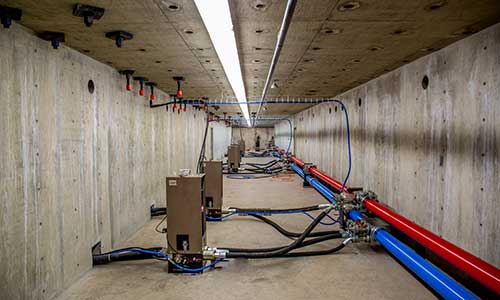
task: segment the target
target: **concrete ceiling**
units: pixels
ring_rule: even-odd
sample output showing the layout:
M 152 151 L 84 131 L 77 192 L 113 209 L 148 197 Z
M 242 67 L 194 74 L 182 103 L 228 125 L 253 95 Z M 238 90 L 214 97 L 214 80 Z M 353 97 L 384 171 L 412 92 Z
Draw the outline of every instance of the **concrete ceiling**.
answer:
M 411 1 L 389 0 L 334 1 L 328 0 L 298 0 L 298 2 L 279 62 L 273 79 L 277 80 L 278 88 L 269 90 L 269 98 L 318 98 L 331 97 L 436 50 L 500 21 L 500 5 L 498 0 L 417 0 Z M 187 78 L 183 88 L 185 98 L 234 99 L 234 95 L 197 10 L 192 0 L 112 0 L 90 1 L 46 0 L 0 0 L 0 4 L 23 9 L 24 14 L 21 23 L 37 32 L 48 30 L 65 32 L 67 45 L 117 69 L 135 69 L 136 73 L 158 83 L 162 90 L 173 93 L 177 88 L 171 76 L 183 76 Z M 232 14 L 248 99 L 259 100 L 267 74 L 287 0 L 230 0 Z M 105 16 L 89 28 L 84 26 L 82 18 L 72 16 L 72 8 L 77 2 L 106 8 Z M 281 105 L 268 105 L 262 115 L 290 115 L 312 105 Z M 124 42 L 123 48 L 117 48 L 112 40 L 105 38 L 105 32 L 123 29 L 135 35 L 133 40 Z M 239 106 L 220 106 L 217 113 L 227 112 L 234 116 L 239 110 Z M 251 105 L 250 112 L 257 110 L 257 105 Z

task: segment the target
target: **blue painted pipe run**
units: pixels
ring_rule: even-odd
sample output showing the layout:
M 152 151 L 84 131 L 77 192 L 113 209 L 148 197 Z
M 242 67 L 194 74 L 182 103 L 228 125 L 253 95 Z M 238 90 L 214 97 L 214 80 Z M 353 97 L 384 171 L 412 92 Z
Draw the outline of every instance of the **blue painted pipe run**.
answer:
M 305 178 L 305 180 L 327 199 L 330 203 L 335 203 L 334 193 L 316 179 L 308 175 Z M 305 174 L 304 173 L 302 169 L 295 164 L 292 164 L 292 169 L 299 175 L 300 175 L 303 179 Z
M 446 274 L 437 268 L 429 262 L 417 254 L 410 248 L 398 240 L 384 229 L 378 229 L 375 233 L 375 239 L 400 261 L 442 296 L 446 299 L 479 299 L 479 298 L 466 289 Z M 355 221 L 361 220 L 363 217 L 361 213 L 356 210 L 352 210 L 349 214 L 350 218 Z
M 381 244 L 401 262 L 410 269 L 437 292 L 445 299 L 479 299 L 479 298 L 466 289 L 446 274 L 417 254 L 407 246 L 402 243 L 385 230 L 380 229 L 375 232 L 375 239 Z
M 384 229 L 378 229 L 375 233 L 375 239 L 401 262 L 410 269 L 437 292 L 445 299 L 480 299 L 461 285 L 429 262 L 417 254 L 410 248 L 398 240 Z M 318 181 L 310 176 L 306 176 L 306 180 L 322 194 L 333 201 L 333 192 L 327 188 Z M 355 221 L 363 219 L 363 215 L 358 210 L 350 210 L 349 217 Z M 292 164 L 292 169 L 304 179 L 304 172 L 296 164 Z

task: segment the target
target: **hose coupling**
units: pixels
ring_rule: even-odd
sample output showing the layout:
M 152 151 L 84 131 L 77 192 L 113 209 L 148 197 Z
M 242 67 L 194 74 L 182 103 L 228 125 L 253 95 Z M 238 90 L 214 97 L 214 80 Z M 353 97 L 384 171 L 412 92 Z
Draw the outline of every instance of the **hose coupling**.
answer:
M 223 249 L 218 249 L 214 247 L 207 247 L 203 252 L 203 259 L 206 260 L 211 260 L 222 259 L 226 258 L 226 254 L 230 251 Z
M 353 241 L 353 237 L 350 237 L 348 238 L 341 243 L 345 245 L 346 245 Z

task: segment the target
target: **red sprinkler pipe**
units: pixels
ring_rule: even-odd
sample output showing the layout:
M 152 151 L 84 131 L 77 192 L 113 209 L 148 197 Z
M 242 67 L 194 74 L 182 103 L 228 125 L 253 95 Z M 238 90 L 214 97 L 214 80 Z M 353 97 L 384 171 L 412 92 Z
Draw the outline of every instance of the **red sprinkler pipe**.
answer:
M 366 208 L 381 218 L 419 243 L 466 273 L 487 287 L 499 294 L 500 294 L 500 270 L 466 251 L 443 239 L 431 232 L 387 208 L 374 200 L 369 199 L 364 202 Z

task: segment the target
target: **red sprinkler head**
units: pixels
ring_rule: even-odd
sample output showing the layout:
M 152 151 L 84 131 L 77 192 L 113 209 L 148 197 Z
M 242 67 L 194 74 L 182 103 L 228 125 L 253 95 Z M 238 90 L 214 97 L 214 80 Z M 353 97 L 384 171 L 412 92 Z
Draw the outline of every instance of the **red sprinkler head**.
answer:
M 131 91 L 132 90 L 132 86 L 130 81 L 131 77 L 135 71 L 133 70 L 121 70 L 123 71 L 119 71 L 119 73 L 126 76 L 126 89 L 127 91 Z
M 145 81 L 149 80 L 148 79 L 144 77 L 135 77 L 132 79 L 139 81 L 140 85 L 139 94 L 140 96 L 144 96 L 145 95 L 144 86 Z

